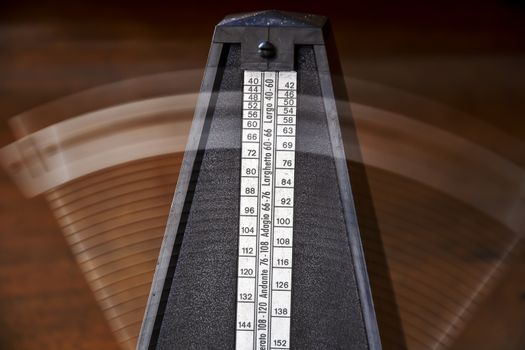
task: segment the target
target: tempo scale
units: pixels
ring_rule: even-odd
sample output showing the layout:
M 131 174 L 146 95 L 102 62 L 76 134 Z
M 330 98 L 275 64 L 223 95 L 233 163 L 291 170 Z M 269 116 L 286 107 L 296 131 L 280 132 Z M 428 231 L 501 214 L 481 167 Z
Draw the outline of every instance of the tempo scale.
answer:
M 226 349 L 249 350 L 298 349 L 377 349 L 381 348 L 359 234 L 339 124 L 348 107 L 336 98 L 328 57 L 332 42 L 326 17 L 273 11 L 227 16 L 216 28 L 194 118 L 138 343 L 138 349 Z M 330 62 L 334 69 L 338 59 L 335 55 Z
M 297 81 L 295 72 L 278 72 L 244 71 L 243 114 L 239 230 L 239 250 L 237 295 L 236 349 L 269 348 L 289 348 L 290 340 L 293 228 L 293 211 L 296 113 L 296 87 Z

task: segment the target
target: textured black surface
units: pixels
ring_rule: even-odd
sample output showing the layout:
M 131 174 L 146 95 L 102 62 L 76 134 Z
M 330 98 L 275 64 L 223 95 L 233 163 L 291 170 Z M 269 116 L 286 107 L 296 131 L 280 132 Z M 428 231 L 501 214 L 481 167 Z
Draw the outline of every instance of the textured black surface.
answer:
M 233 349 L 235 340 L 237 244 L 240 176 L 240 148 L 242 108 L 241 100 L 242 72 L 239 67 L 239 46 L 232 45 L 226 64 L 204 153 L 178 259 L 157 342 L 157 349 Z M 240 103 L 231 103 L 234 98 Z
M 241 97 L 242 72 L 239 66 L 239 47 L 233 45 L 229 53 L 209 130 L 209 134 L 188 216 L 181 247 L 157 342 L 157 349 L 233 349 L 235 344 L 236 284 L 240 161 Z M 364 349 L 368 348 L 339 192 L 334 162 L 331 156 L 331 146 L 312 47 L 303 47 L 296 53 L 298 77 L 298 103 L 295 193 L 291 347 L 297 349 Z
M 313 49 L 309 47 L 301 47 L 296 54 L 298 78 L 298 98 L 294 214 L 294 236 L 292 290 L 292 317 L 291 344 L 294 349 L 368 349 L 367 340 L 361 310 L 339 191 L 324 108 L 322 103 L 319 80 Z

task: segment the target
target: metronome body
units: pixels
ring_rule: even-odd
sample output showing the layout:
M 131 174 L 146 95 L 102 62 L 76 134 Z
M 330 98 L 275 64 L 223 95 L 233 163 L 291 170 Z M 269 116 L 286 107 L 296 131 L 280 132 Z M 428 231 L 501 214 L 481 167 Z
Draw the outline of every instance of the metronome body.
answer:
M 328 26 L 324 17 L 269 11 L 228 17 L 216 27 L 197 107 L 155 275 L 138 345 L 139 349 L 381 349 L 339 126 L 342 102 L 336 100 L 327 54 Z

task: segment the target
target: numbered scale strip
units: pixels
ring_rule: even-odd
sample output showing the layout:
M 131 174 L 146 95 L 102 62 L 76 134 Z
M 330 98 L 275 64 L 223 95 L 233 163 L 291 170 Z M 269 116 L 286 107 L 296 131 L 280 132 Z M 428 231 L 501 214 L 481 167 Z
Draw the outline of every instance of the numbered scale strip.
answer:
M 290 349 L 291 294 L 293 226 L 295 146 L 296 124 L 296 72 L 273 72 L 245 71 L 243 91 L 242 147 L 240 199 L 236 339 L 236 350 L 255 350 Z

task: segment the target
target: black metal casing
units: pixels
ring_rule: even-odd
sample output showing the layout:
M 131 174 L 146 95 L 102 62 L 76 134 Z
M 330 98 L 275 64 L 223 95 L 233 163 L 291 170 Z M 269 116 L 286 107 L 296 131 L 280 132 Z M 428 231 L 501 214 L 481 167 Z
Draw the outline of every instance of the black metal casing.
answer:
M 198 102 L 165 233 L 138 344 L 138 349 L 233 349 L 235 345 L 235 323 L 240 165 L 243 70 L 297 71 L 298 82 L 297 132 L 292 292 L 291 349 L 381 349 L 381 345 L 363 253 L 339 123 L 341 116 L 350 117 L 346 95 L 335 89 L 330 68 L 339 70 L 336 52 L 326 53 L 334 47 L 326 17 L 273 11 L 228 16 L 216 27 Z M 258 46 L 263 41 L 270 41 L 275 47 L 275 56 L 269 59 L 260 54 Z

